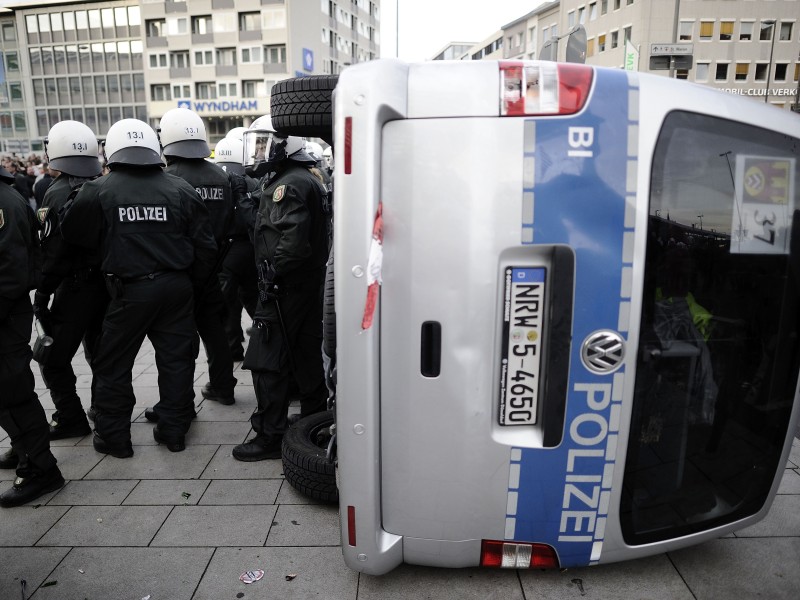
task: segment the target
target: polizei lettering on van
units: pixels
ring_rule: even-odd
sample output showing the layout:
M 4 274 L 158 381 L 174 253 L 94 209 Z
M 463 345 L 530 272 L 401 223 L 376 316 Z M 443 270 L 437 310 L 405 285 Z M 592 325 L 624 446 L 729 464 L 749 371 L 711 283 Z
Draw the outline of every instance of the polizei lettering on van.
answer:
M 118 207 L 119 222 L 137 222 L 142 221 L 167 222 L 167 211 L 166 206 L 147 205 L 139 206 Z

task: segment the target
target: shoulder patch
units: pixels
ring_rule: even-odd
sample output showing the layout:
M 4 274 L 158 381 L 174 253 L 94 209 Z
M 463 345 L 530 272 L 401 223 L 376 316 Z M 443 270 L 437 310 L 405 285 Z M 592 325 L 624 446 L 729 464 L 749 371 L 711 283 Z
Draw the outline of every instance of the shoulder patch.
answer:
M 2 229 L 4 227 L 5 223 L 4 213 L 4 209 L 0 209 L 0 229 Z
M 284 184 L 277 187 L 273 193 L 273 202 L 280 202 L 285 195 L 286 191 L 286 185 Z
M 39 208 L 37 211 L 38 221 L 39 219 L 40 224 L 44 224 L 47 218 L 48 213 L 50 209 L 49 207 L 42 207 L 44 208 Z

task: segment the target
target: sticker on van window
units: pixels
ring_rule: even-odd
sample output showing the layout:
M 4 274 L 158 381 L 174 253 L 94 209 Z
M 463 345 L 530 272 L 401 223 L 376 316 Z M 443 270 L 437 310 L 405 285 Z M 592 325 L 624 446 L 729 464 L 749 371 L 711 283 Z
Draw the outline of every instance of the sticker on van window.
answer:
M 794 158 L 759 156 L 736 155 L 735 176 L 735 203 L 732 220 L 730 252 L 734 254 L 788 254 L 793 209 L 795 162 Z
M 499 419 L 501 425 L 536 425 L 537 419 L 542 344 L 543 315 L 545 298 L 546 272 L 545 268 L 507 268 L 505 272 L 504 318 L 503 325 L 503 354 L 501 359 L 500 396 L 500 412 Z

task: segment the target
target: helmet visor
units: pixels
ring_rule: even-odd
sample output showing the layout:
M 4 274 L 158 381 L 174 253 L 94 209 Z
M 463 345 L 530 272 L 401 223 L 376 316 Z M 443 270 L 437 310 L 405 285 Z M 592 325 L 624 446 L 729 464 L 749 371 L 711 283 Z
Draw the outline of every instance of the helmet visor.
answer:
M 267 162 L 270 156 L 273 142 L 273 133 L 265 130 L 248 130 L 244 132 L 243 141 L 243 166 L 254 169 L 263 163 Z

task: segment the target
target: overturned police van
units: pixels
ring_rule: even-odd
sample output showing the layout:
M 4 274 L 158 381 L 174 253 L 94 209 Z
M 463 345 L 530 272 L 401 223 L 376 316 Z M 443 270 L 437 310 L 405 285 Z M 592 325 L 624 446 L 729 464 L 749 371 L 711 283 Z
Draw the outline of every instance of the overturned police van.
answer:
M 751 525 L 767 514 L 783 473 L 798 418 L 800 250 L 799 174 L 800 120 L 795 115 L 696 85 L 651 75 L 565 63 L 525 61 L 405 62 L 384 59 L 349 67 L 337 78 L 288 80 L 283 90 L 305 90 L 306 117 L 283 120 L 288 133 L 320 136 L 334 145 L 336 206 L 327 334 L 335 338 L 335 411 L 289 433 L 296 455 L 300 436 L 315 459 L 307 474 L 295 455 L 286 478 L 339 503 L 343 554 L 350 568 L 379 575 L 402 563 L 454 567 L 562 568 L 632 559 L 702 542 Z

